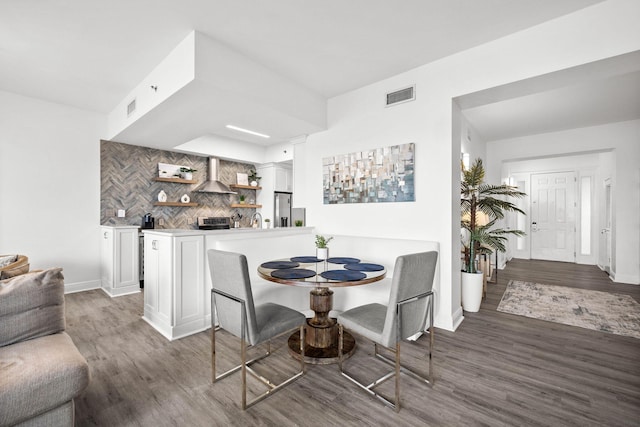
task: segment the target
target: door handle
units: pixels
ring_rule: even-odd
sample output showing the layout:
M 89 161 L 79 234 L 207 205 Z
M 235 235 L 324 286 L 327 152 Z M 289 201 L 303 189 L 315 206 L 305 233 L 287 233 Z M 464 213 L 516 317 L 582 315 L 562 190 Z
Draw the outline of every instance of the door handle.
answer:
M 157 240 L 153 240 L 152 243 L 152 249 L 154 250 L 158 250 Z

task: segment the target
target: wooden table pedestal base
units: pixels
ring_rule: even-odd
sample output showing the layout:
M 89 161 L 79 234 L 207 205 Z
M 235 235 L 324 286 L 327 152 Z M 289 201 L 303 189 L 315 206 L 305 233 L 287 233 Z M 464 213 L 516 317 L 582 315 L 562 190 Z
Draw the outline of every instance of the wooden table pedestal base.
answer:
M 305 328 L 306 341 L 305 348 L 305 362 L 312 364 L 329 364 L 338 363 L 338 326 L 335 319 L 331 319 L 335 323 L 328 328 L 320 328 L 310 325 L 311 319 L 307 319 L 307 324 Z M 310 336 L 318 333 L 336 337 L 329 346 L 323 348 L 310 345 Z M 290 354 L 296 359 L 300 360 L 300 338 L 297 331 L 288 338 L 288 345 Z M 343 359 L 347 359 L 354 353 L 356 346 L 354 337 L 346 331 L 344 331 L 344 338 Z
M 318 287 L 310 291 L 310 307 L 315 313 L 314 318 L 308 318 L 305 327 L 305 362 L 313 364 L 329 364 L 338 362 L 338 325 L 336 319 L 329 317 L 329 313 L 332 309 L 333 293 L 329 288 L 323 287 Z M 343 358 L 349 358 L 355 349 L 355 338 L 345 331 L 344 336 L 344 341 Z M 290 353 L 299 360 L 300 354 L 299 333 L 296 332 L 290 336 L 288 342 Z

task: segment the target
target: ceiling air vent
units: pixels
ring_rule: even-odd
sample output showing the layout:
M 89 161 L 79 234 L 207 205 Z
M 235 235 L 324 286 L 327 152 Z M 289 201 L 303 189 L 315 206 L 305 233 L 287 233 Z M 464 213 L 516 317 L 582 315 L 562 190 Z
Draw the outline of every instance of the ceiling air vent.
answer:
M 133 99 L 127 106 L 127 117 L 128 117 L 135 111 L 136 107 L 136 99 Z
M 386 106 L 390 106 L 405 102 L 411 101 L 415 100 L 415 85 L 407 88 L 402 89 L 386 94 Z

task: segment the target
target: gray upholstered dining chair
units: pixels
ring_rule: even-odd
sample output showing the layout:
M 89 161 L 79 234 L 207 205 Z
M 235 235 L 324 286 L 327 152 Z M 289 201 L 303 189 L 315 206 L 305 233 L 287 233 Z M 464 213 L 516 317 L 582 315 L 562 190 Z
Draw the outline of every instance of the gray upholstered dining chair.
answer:
M 304 330 L 305 316 L 300 312 L 278 304 L 268 303 L 254 306 L 246 256 L 241 254 L 216 250 L 207 250 L 212 286 L 211 296 L 212 316 L 212 383 L 218 381 L 239 370 L 242 375 L 242 410 L 247 408 L 269 396 L 300 377 L 305 373 L 304 356 Z M 300 332 L 301 354 L 300 371 L 277 385 L 250 368 L 253 363 L 263 359 L 271 354 L 270 340 L 297 328 Z M 223 329 L 241 339 L 241 364 L 216 377 L 216 329 Z M 247 403 L 247 372 L 263 383 L 269 388 L 266 392 Z M 247 361 L 247 344 L 255 346 L 267 342 L 267 352 Z M 217 316 L 219 327 L 215 328 L 214 306 Z
M 434 344 L 434 330 L 433 323 L 434 311 L 433 284 L 438 254 L 434 251 L 399 256 L 396 260 L 388 307 L 375 303 L 352 308 L 338 315 L 339 331 L 339 369 L 344 376 L 397 411 L 400 411 L 400 372 L 405 373 L 427 384 L 433 385 L 432 349 Z M 356 333 L 374 342 L 374 353 L 376 357 L 394 366 L 394 370 L 366 385 L 356 379 L 343 368 L 343 348 L 344 328 Z M 428 331 L 429 335 L 428 364 L 428 372 L 427 377 L 401 364 L 400 353 L 402 340 Z M 393 401 L 373 389 L 387 380 L 395 377 L 395 397 Z M 378 344 L 395 354 L 393 360 L 378 352 Z

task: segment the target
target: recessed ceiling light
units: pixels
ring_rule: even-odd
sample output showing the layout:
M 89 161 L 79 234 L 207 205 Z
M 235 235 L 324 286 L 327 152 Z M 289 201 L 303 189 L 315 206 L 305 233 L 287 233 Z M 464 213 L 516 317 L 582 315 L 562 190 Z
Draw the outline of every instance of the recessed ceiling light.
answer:
M 241 128 L 236 126 L 230 125 L 226 125 L 226 129 L 227 128 L 241 132 L 246 133 L 264 138 L 270 138 L 270 136 L 268 135 L 249 130 Z

